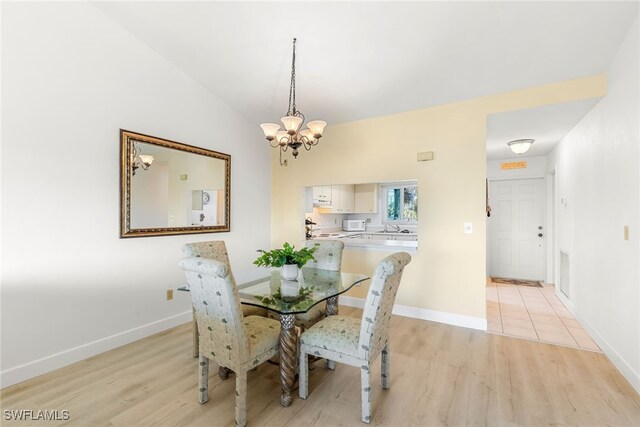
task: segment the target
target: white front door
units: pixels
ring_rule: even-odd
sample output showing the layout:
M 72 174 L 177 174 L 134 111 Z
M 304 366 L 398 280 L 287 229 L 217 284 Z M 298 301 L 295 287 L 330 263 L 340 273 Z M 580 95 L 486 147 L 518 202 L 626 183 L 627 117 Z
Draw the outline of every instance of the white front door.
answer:
M 488 219 L 490 261 L 489 276 L 496 277 L 530 280 L 544 280 L 545 244 L 546 239 L 545 214 L 545 187 L 543 179 L 523 179 L 519 180 L 491 181 L 489 185 L 489 201 L 491 208 L 491 215 Z

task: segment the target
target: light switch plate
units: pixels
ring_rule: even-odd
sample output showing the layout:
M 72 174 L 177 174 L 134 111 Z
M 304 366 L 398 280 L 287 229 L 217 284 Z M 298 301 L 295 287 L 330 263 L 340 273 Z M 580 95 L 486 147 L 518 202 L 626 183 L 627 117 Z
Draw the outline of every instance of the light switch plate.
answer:
M 464 233 L 467 234 L 471 234 L 473 231 L 472 223 L 464 223 Z
M 624 227 L 624 240 L 628 241 L 629 239 L 629 227 L 630 226 L 626 225 Z
M 421 152 L 417 153 L 417 161 L 421 162 L 424 161 L 429 161 L 434 159 L 434 155 L 433 151 L 430 151 L 426 152 Z

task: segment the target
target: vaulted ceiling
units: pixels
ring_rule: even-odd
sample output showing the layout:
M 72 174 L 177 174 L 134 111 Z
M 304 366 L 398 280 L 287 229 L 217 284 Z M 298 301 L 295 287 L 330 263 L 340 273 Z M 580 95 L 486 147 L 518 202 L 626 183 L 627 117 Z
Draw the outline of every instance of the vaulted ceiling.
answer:
M 297 37 L 297 106 L 309 119 L 319 118 L 334 124 L 406 111 L 605 72 L 639 10 L 635 2 L 306 2 L 96 2 L 96 7 L 254 123 L 277 120 L 286 112 L 289 87 L 292 37 Z

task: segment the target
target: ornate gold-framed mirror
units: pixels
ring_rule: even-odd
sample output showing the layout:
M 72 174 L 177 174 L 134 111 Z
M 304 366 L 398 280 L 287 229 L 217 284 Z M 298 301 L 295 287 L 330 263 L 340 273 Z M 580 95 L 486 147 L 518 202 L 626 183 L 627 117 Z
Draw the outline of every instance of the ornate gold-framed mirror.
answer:
M 160 138 L 120 129 L 120 193 L 121 199 L 120 238 L 220 232 L 230 232 L 230 155 Z

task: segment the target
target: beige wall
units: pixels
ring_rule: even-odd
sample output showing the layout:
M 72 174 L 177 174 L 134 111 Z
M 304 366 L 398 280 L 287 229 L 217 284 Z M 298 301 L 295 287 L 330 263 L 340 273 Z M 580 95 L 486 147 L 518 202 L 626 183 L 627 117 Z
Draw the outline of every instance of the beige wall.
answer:
M 280 245 L 284 241 L 299 241 L 304 239 L 304 218 L 303 187 L 317 184 L 379 182 L 419 179 L 419 248 L 406 270 L 396 303 L 404 305 L 485 319 L 485 258 L 486 254 L 485 215 L 486 141 L 486 119 L 489 114 L 587 98 L 604 96 L 606 89 L 606 76 L 599 75 L 580 79 L 510 92 L 427 109 L 336 125 L 329 124 L 322 142 L 310 152 L 303 151 L 296 160 L 290 158 L 288 167 L 279 166 L 277 154 L 274 149 L 272 167 L 272 245 Z M 386 254 L 347 250 L 345 254 L 345 270 L 356 268 L 371 274 L 376 262 Z M 434 161 L 417 163 L 416 152 L 435 151 Z M 473 234 L 463 234 L 464 222 L 473 223 Z M 362 296 L 362 288 L 353 292 L 354 296 Z

